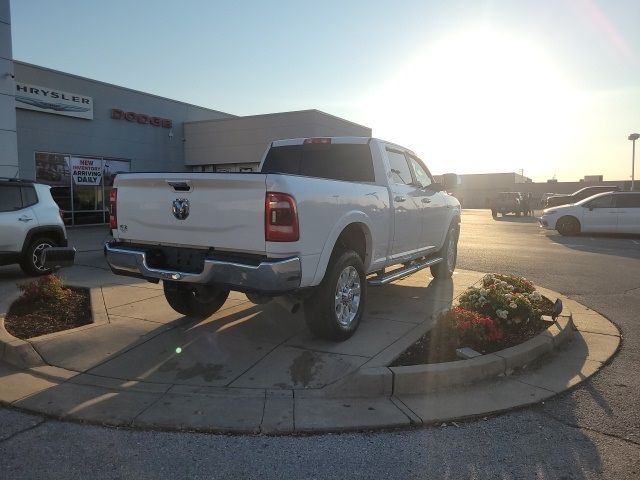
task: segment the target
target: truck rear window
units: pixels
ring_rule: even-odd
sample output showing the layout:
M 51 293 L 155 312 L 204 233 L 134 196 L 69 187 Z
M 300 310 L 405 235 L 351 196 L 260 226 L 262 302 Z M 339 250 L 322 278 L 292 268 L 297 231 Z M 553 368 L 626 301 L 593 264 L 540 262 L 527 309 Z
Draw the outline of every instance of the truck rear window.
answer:
M 283 173 L 338 180 L 358 182 L 375 182 L 371 152 L 368 144 L 305 144 L 286 146 L 274 147 L 269 150 L 261 171 L 263 173 Z

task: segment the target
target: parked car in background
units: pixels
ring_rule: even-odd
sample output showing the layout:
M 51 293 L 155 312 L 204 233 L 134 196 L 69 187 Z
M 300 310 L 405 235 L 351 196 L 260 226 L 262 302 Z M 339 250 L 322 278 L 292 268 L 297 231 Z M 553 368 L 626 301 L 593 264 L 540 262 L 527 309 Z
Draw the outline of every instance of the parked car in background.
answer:
M 317 336 L 340 341 L 352 336 L 361 321 L 367 297 L 367 285 L 382 285 L 428 267 L 436 278 L 450 278 L 456 266 L 460 219 L 460 203 L 445 191 L 458 183 L 455 174 L 444 175 L 444 184 L 436 183 L 423 162 L 410 149 L 369 137 L 334 137 L 330 138 L 303 138 L 273 141 L 256 173 L 134 173 L 117 175 L 111 195 L 111 227 L 114 240 L 105 245 L 105 255 L 113 273 L 163 282 L 165 297 L 172 308 L 183 315 L 210 316 L 223 305 L 231 290 L 245 292 L 250 301 L 259 304 L 275 299 L 295 312 L 302 304 L 309 329 Z
M 563 205 L 571 204 L 600 193 L 615 191 L 620 189 L 616 186 L 592 186 L 583 188 L 571 194 L 556 194 L 548 198 L 544 207 L 547 208 Z
M 490 200 L 490 206 L 493 218 L 497 218 L 498 214 L 502 214 L 504 216 L 509 213 L 513 213 L 517 216 L 520 216 L 525 213 L 524 198 L 520 192 L 500 192 Z
M 539 220 L 541 227 L 551 230 L 556 230 L 563 235 L 575 235 L 582 232 L 640 234 L 640 192 L 610 192 L 598 194 L 573 204 L 545 209 L 542 216 Z
M 30 275 L 43 275 L 51 272 L 52 268 L 43 263 L 43 251 L 52 247 L 59 247 L 57 253 L 66 255 L 67 260 L 73 261 L 75 250 L 67 247 L 67 239 L 65 227 L 59 212 L 59 207 L 52 198 L 49 186 L 25 180 L 7 179 L 0 178 L 0 265 L 19 264 L 23 271 Z
M 549 192 L 547 193 L 543 193 L 541 196 L 538 206 L 542 208 L 546 208 L 546 204 L 548 199 L 549 198 L 556 195 L 557 194 Z

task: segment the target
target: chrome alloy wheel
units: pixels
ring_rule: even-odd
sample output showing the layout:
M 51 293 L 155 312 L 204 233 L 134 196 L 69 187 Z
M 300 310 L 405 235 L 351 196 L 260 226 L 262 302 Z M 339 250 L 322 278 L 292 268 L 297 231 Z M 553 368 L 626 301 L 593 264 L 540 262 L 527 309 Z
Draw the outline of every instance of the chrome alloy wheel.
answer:
M 37 245 L 33 251 L 32 258 L 33 264 L 39 271 L 44 272 L 49 270 L 49 268 L 44 266 L 42 260 L 42 254 L 45 249 L 54 246 L 46 242 L 44 242 Z
M 338 323 L 344 327 L 349 327 L 356 317 L 359 308 L 361 297 L 361 288 L 360 277 L 357 270 L 352 266 L 347 266 L 340 274 L 338 278 L 335 294 L 335 312 Z
M 455 235 L 453 232 L 449 236 L 447 250 L 447 259 L 446 257 L 448 271 L 452 273 L 455 269 L 456 260 L 457 252 L 457 244 L 455 239 Z

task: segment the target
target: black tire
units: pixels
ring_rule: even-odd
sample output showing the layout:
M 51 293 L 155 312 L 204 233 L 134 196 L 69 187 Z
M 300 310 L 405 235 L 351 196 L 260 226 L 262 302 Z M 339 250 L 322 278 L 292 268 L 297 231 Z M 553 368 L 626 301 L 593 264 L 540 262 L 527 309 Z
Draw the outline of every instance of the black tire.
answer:
M 451 278 L 455 269 L 457 261 L 458 228 L 454 225 L 451 225 L 447 234 L 444 245 L 439 254 L 443 259 L 441 262 L 430 267 L 431 274 L 436 279 L 446 279 Z
M 163 288 L 165 297 L 170 306 L 177 312 L 183 315 L 201 318 L 205 318 L 210 316 L 221 308 L 227 299 L 229 294 L 229 290 L 220 289 L 213 286 L 193 284 L 169 281 L 163 281 Z
M 498 213 L 497 212 L 495 209 L 492 209 L 492 216 L 493 218 L 497 218 Z
M 306 323 L 313 334 L 318 337 L 334 341 L 343 341 L 351 337 L 355 332 L 359 325 L 365 308 L 367 287 L 363 263 L 359 255 L 352 250 L 336 252 L 332 257 L 322 282 L 304 302 L 304 310 Z M 343 303 L 338 303 L 337 292 L 340 284 L 346 280 Z M 359 298 L 356 300 L 355 279 L 351 275 L 354 270 L 357 274 L 357 280 L 359 284 Z M 350 313 L 354 310 L 346 307 L 356 307 L 355 314 Z M 341 312 L 346 312 L 346 318 L 341 317 Z M 347 275 L 341 279 L 342 275 Z
M 25 251 L 20 263 L 20 268 L 27 274 L 33 276 L 39 276 L 51 273 L 53 269 L 44 267 L 40 264 L 41 260 L 41 251 L 46 248 L 58 246 L 58 243 L 53 239 L 46 237 L 37 237 L 39 238 L 33 239 Z
M 580 222 L 575 217 L 569 216 L 565 216 L 567 217 L 562 217 L 557 221 L 556 228 L 559 233 L 564 236 L 571 236 L 579 234 L 581 229 Z
M 516 217 L 520 217 L 521 216 L 521 212 L 520 211 L 516 211 L 515 213 Z

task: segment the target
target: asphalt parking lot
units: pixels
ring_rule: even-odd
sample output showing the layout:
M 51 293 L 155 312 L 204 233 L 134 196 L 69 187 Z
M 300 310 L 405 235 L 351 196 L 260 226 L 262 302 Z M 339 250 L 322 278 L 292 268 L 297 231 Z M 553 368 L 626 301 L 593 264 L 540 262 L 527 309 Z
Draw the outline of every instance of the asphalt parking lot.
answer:
M 388 477 L 417 478 L 637 478 L 640 473 L 640 381 L 637 375 L 640 353 L 638 317 L 640 310 L 640 237 L 564 237 L 539 229 L 533 219 L 510 217 L 493 220 L 488 211 L 464 211 L 458 266 L 463 269 L 524 275 L 539 284 L 565 294 L 608 317 L 619 326 L 624 336 L 622 350 L 604 370 L 577 388 L 539 406 L 484 419 L 417 430 L 303 437 L 244 437 L 111 429 L 53 421 L 11 410 L 0 410 L 0 477 L 7 478 L 62 477 L 67 478 L 148 478 L 171 477 L 208 478 L 214 475 L 223 477 L 372 478 Z M 77 259 L 93 265 L 101 254 L 87 245 Z M 0 281 L 21 278 L 16 269 L 0 269 Z

